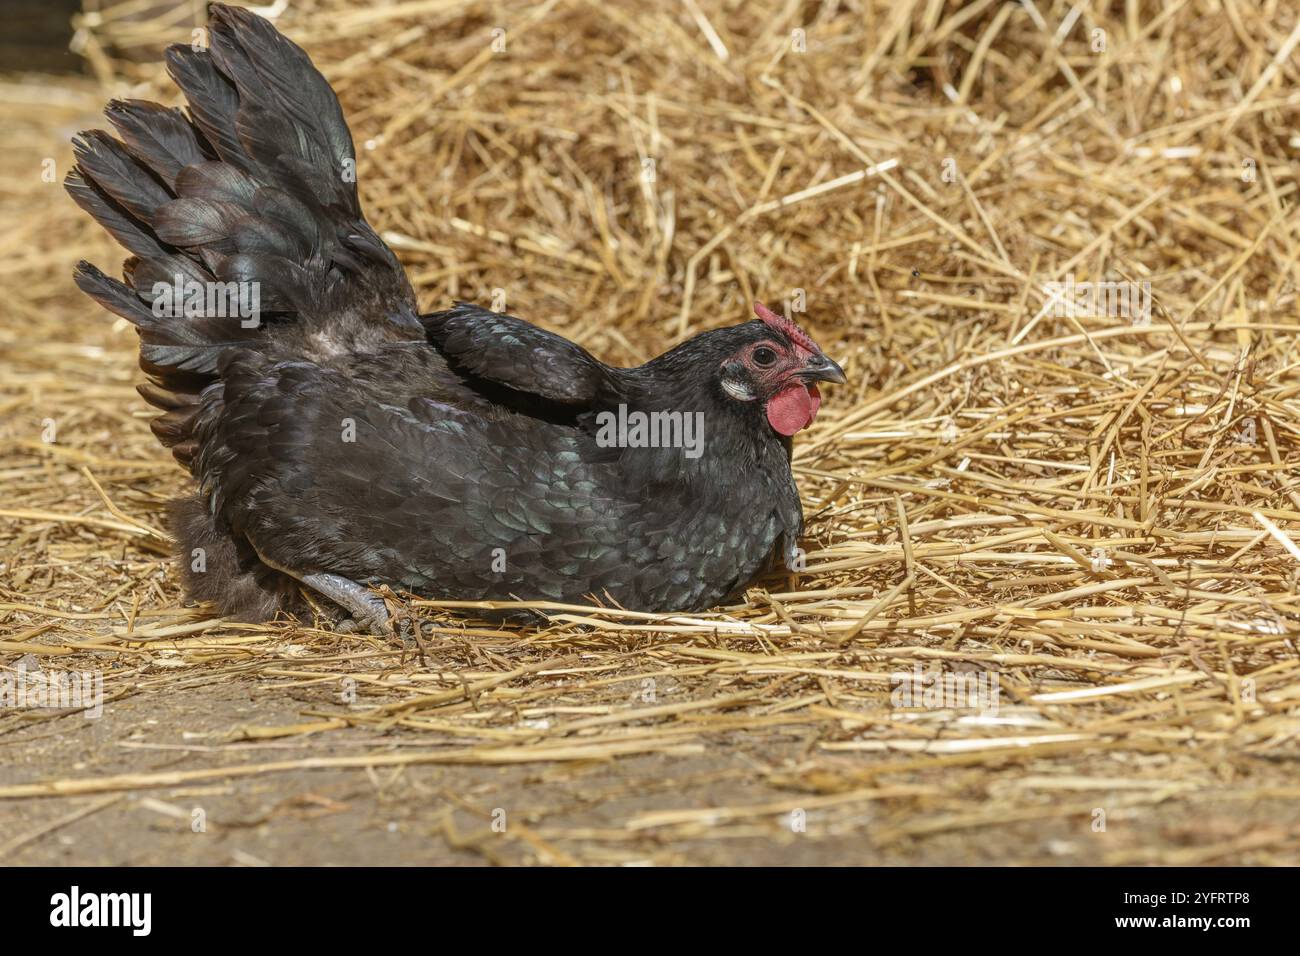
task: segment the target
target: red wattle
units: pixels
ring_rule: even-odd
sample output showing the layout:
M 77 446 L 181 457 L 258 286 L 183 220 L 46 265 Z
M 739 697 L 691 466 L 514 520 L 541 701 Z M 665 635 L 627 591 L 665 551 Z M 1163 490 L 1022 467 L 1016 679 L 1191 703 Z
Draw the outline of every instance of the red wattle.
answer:
M 782 435 L 791 436 L 800 430 L 812 424 L 821 403 L 819 391 L 815 385 L 792 384 L 776 394 L 768 402 L 765 409 L 770 425 Z

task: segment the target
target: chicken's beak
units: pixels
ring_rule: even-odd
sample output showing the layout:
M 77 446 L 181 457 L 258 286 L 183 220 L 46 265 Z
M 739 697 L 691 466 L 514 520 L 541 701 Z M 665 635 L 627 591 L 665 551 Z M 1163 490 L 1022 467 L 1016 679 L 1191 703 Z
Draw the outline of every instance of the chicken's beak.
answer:
M 847 379 L 843 370 L 836 362 L 819 353 L 811 357 L 796 375 L 807 382 L 824 381 L 837 384 L 845 384 Z

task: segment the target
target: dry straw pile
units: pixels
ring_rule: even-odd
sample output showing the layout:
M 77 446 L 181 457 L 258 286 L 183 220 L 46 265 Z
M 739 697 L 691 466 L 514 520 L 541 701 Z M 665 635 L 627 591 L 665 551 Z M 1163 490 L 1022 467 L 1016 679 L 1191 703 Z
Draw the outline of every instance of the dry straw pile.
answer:
M 144 425 L 133 333 L 74 292 L 68 274 L 80 256 L 110 267 L 121 254 L 41 173 L 44 158 L 66 172 L 69 134 L 89 124 L 108 95 L 172 96 L 154 59 L 161 42 L 187 39 L 194 11 L 84 19 L 78 40 L 97 78 L 6 77 L 0 87 L 6 133 L 0 346 L 0 664 L 104 669 L 108 711 L 131 697 L 165 701 L 199 686 L 242 682 L 300 715 L 275 727 L 246 714 L 235 742 L 119 774 L 34 762 L 6 770 L 0 813 L 27 812 L 16 842 L 28 848 L 106 795 L 316 772 L 444 765 L 445 805 L 481 815 L 494 805 L 494 773 L 527 768 L 536 781 L 566 780 L 573 803 L 523 798 L 505 842 L 466 841 L 492 858 L 552 862 L 712 860 L 785 859 L 1118 862 L 1299 861 L 1300 551 L 1300 215 L 1297 211 L 1300 16 L 1292 2 L 1223 0 L 1094 3 L 916 0 L 483 3 L 431 0 L 359 5 L 293 2 L 276 22 L 313 54 L 339 92 L 358 143 L 364 208 L 407 264 L 425 306 L 504 295 L 509 310 L 567 334 L 607 360 L 635 364 L 703 328 L 745 320 L 748 300 L 786 301 L 851 376 L 797 443 L 795 465 L 809 519 L 806 574 L 761 582 L 744 604 L 690 617 L 553 607 L 551 627 L 510 631 L 464 619 L 433 600 L 411 600 L 431 650 L 425 662 L 380 641 L 297 625 L 234 627 L 181 604 L 162 526 L 164 501 L 186 483 Z M 1150 314 L 1060 315 L 1049 290 L 1068 280 L 1150 284 Z M 44 735 L 81 732 L 80 718 L 11 710 L 0 717 L 0 746 L 13 755 Z M 965 675 L 943 699 L 899 707 L 897 673 Z M 1000 693 L 995 715 L 960 694 L 976 685 Z M 181 740 L 184 712 L 152 739 Z M 355 703 L 338 700 L 346 677 L 358 688 Z M 475 796 L 456 790 L 475 767 Z

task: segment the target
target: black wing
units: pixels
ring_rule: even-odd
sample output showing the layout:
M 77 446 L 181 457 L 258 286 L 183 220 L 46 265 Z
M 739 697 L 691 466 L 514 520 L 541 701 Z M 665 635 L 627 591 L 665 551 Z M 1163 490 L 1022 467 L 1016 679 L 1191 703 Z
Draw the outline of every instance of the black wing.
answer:
M 458 302 L 455 308 L 420 317 L 429 339 L 443 355 L 454 370 L 548 400 L 568 405 L 589 404 L 616 388 L 618 371 L 603 364 L 580 346 L 517 317 L 493 312 L 466 302 Z

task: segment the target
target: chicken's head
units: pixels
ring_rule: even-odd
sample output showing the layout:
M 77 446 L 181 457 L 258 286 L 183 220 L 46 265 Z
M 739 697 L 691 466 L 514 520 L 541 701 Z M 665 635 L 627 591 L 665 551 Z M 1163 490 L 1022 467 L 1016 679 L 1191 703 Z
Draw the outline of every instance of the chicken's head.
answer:
M 770 426 L 781 435 L 789 436 L 812 424 L 821 403 L 817 382 L 824 381 L 842 384 L 847 380 L 840 366 L 825 355 L 808 334 L 792 321 L 774 313 L 760 302 L 754 302 L 754 311 L 761 322 L 751 322 L 741 327 L 749 332 L 743 344 L 722 362 L 720 380 L 723 392 L 734 401 L 760 403 Z

